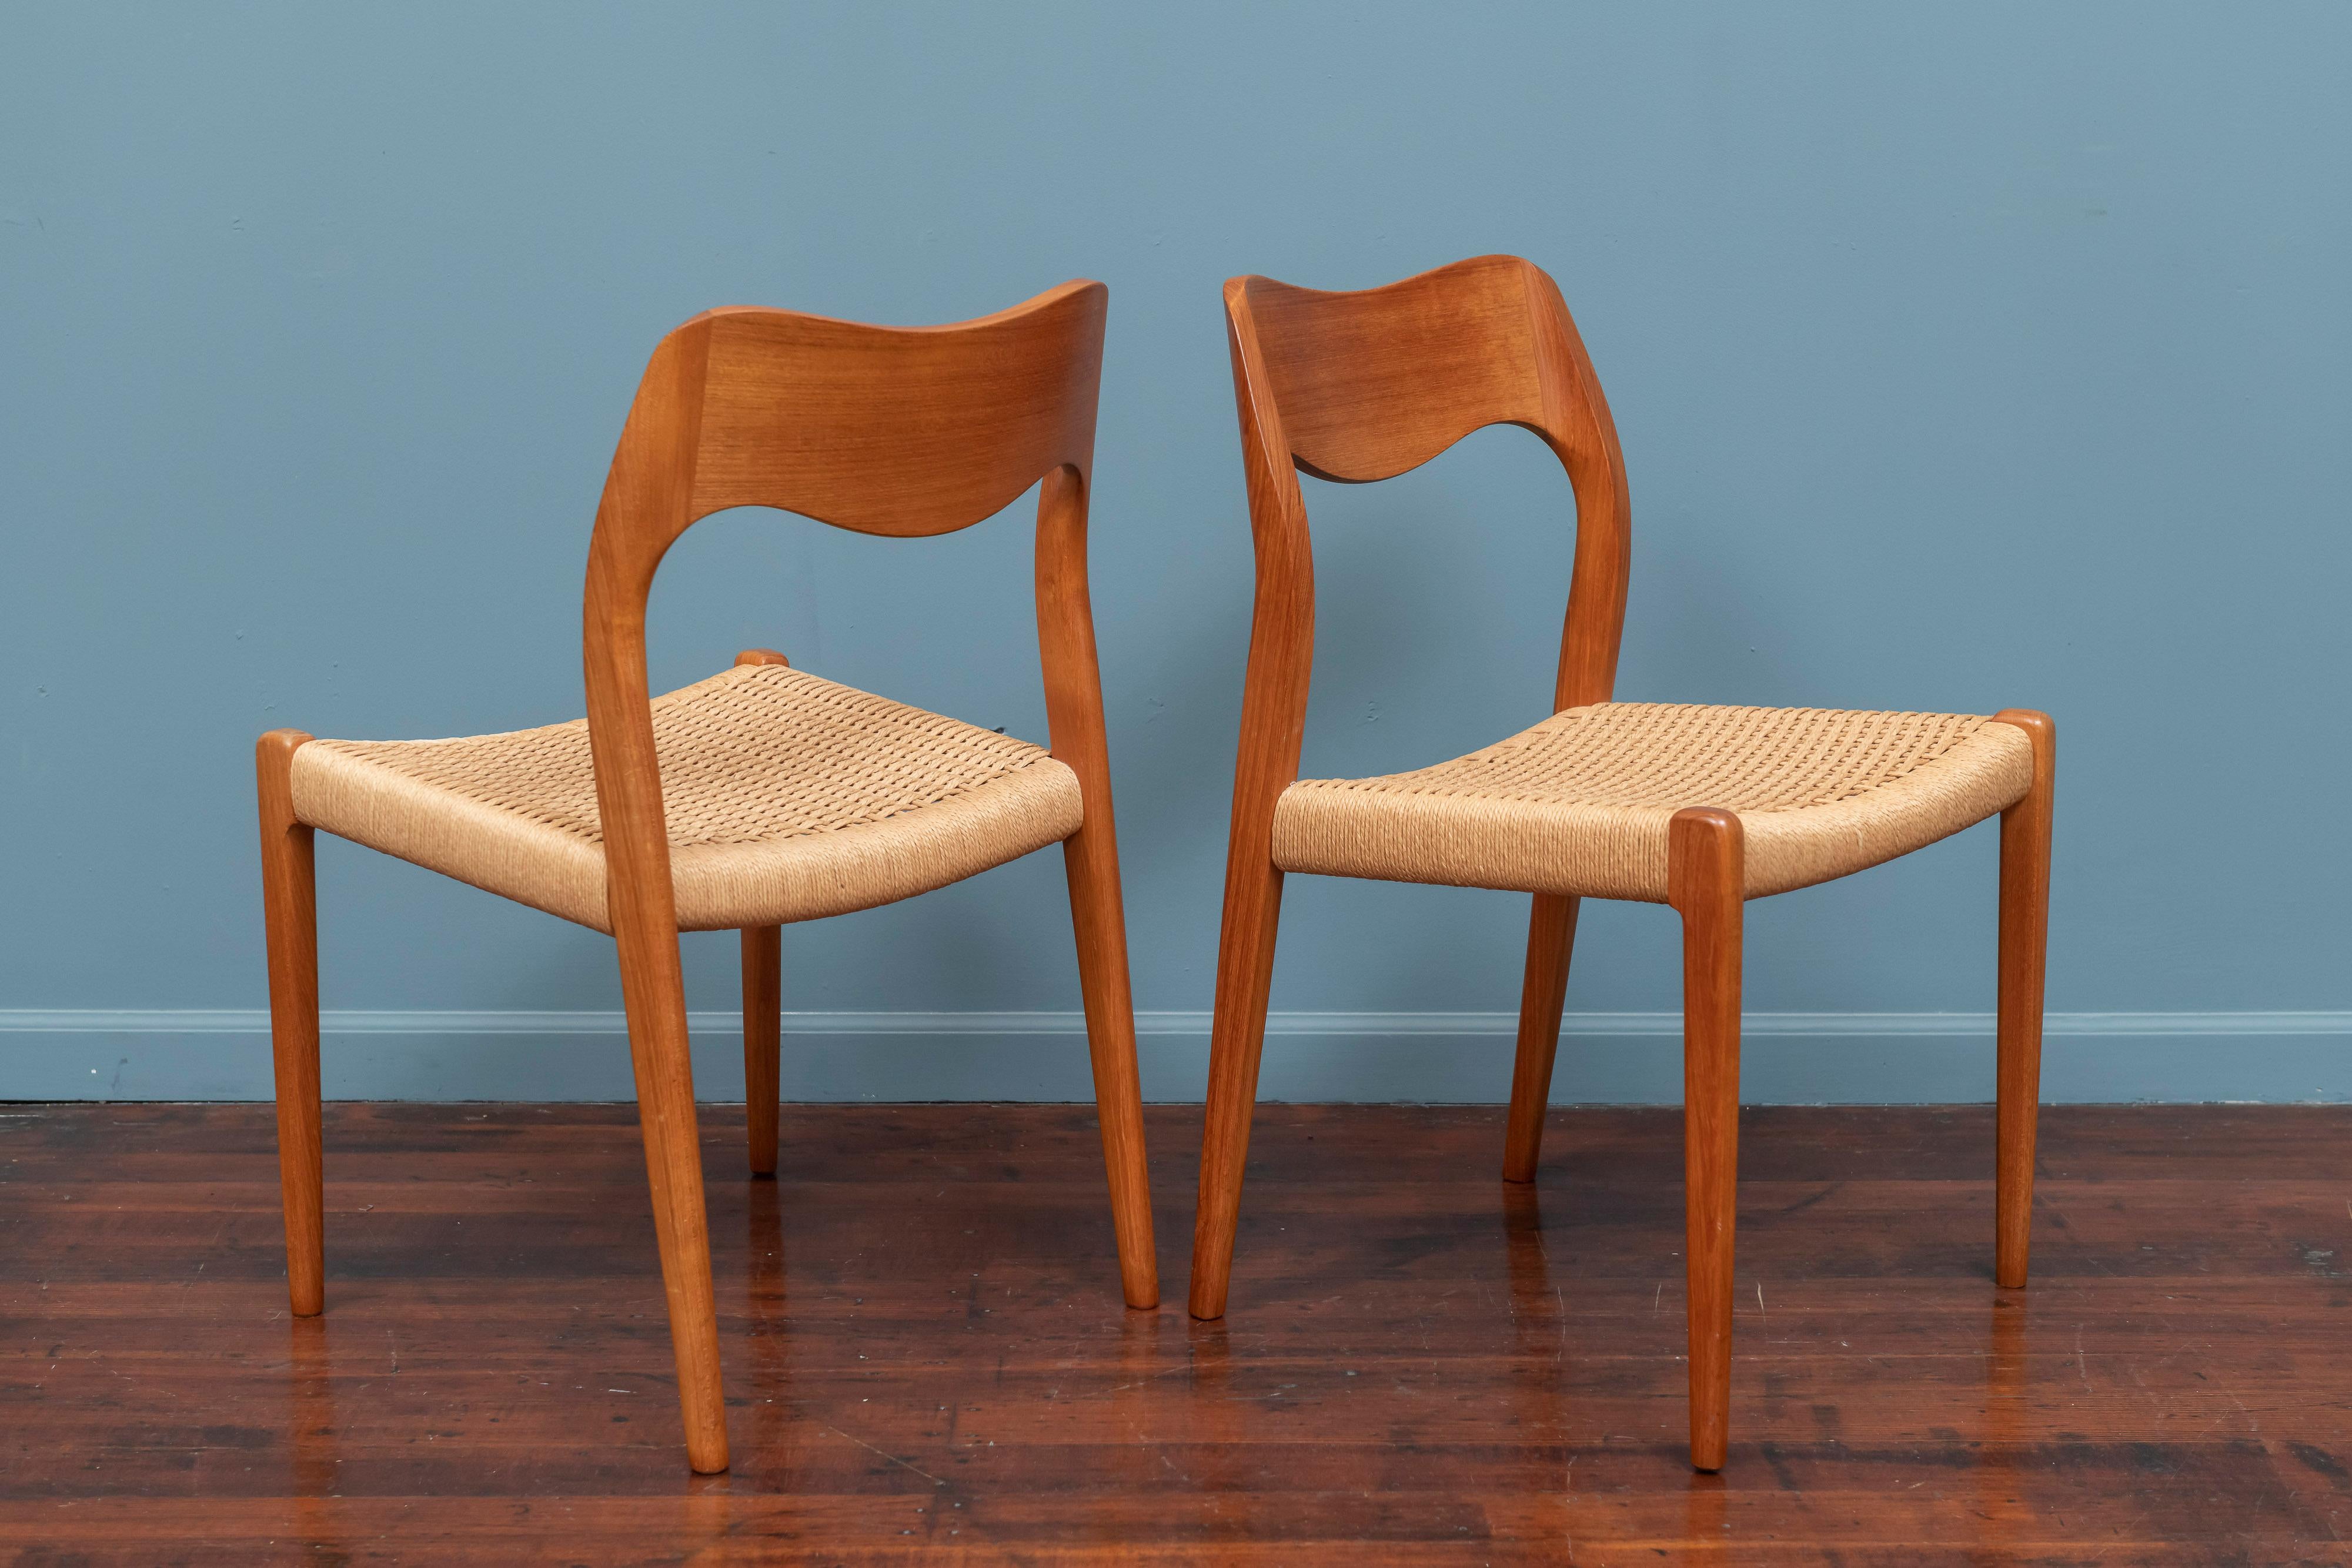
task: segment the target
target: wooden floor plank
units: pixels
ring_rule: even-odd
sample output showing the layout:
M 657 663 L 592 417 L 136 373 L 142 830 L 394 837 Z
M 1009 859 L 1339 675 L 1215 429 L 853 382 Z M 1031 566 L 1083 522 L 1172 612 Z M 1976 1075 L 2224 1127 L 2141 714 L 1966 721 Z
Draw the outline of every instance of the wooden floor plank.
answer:
M 1694 1477 L 1684 1460 L 1678 1120 L 1657 1111 L 1558 1112 L 1535 1189 L 1499 1184 L 1499 1109 L 1268 1106 L 1260 1113 L 1228 1319 L 1214 1325 L 1120 1305 L 1092 1113 L 1074 1107 L 788 1107 L 777 1182 L 744 1178 L 740 1110 L 709 1107 L 703 1129 L 735 1469 L 704 1480 L 686 1474 L 633 1108 L 338 1104 L 328 1109 L 328 1316 L 296 1322 L 286 1312 L 271 1118 L 257 1106 L 16 1106 L 0 1125 L 0 1555 L 25 1564 L 335 1563 L 2347 1563 L 2352 1548 L 2352 1111 L 2322 1107 L 2047 1110 L 2030 1290 L 1991 1287 L 1990 1115 L 1980 1108 L 1754 1110 L 1745 1113 L 1731 1460 L 1721 1478 Z M 1199 1111 L 1150 1113 L 1165 1290 L 1180 1304 Z

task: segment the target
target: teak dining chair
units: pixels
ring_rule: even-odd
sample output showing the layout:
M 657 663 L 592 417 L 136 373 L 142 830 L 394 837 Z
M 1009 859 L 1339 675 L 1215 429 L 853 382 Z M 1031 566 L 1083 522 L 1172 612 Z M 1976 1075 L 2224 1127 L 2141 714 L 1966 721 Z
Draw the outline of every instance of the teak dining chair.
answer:
M 772 1174 L 777 1154 L 781 925 L 878 905 L 938 887 L 1058 841 L 1063 846 L 1125 1300 L 1141 1309 L 1158 1299 L 1116 841 L 1087 569 L 1086 532 L 1107 290 L 1076 280 L 1001 314 L 949 327 L 892 329 L 772 309 L 727 308 L 696 317 L 661 340 L 641 382 L 612 464 L 589 549 L 583 622 L 586 719 L 511 734 L 407 742 L 340 742 L 280 729 L 259 739 L 257 760 L 282 1179 L 293 1312 L 315 1315 L 323 1306 L 320 1074 L 313 833 L 321 829 L 614 936 L 616 943 L 689 1461 L 701 1473 L 725 1469 L 728 1455 L 678 932 L 740 929 L 751 1170 Z M 646 598 L 664 552 L 695 521 L 727 507 L 769 506 L 867 534 L 929 537 L 990 517 L 1039 482 L 1034 596 L 1052 751 L 824 680 L 757 650 L 715 678 L 649 699 L 645 635 Z
M 1191 1294 L 1194 1317 L 1224 1313 L 1284 877 L 1293 872 L 1500 889 L 1534 894 L 1503 1166 L 1507 1182 L 1534 1179 L 1580 896 L 1664 902 L 1684 925 L 1687 1296 L 1692 1462 L 1705 1471 L 1722 1467 L 1727 1437 L 1743 902 L 1846 875 L 1903 854 L 1997 813 L 2002 817 L 1999 943 L 1996 1278 L 2003 1287 L 2025 1283 L 2038 1082 L 2053 750 L 2052 721 L 2034 711 L 1965 716 L 1612 703 L 1627 584 L 1629 515 L 1625 473 L 1611 415 L 1576 329 L 1551 278 L 1520 258 L 1487 256 L 1361 293 L 1315 292 L 1254 277 L 1228 281 L 1224 299 L 1256 559 L 1256 591 L 1232 815 Z M 1298 779 L 1312 656 L 1314 599 L 1309 533 L 1297 471 L 1345 484 L 1382 481 L 1428 462 L 1475 430 L 1500 423 L 1531 430 L 1561 461 L 1575 496 L 1577 539 L 1551 718 L 1480 752 L 1412 772 L 1360 779 Z

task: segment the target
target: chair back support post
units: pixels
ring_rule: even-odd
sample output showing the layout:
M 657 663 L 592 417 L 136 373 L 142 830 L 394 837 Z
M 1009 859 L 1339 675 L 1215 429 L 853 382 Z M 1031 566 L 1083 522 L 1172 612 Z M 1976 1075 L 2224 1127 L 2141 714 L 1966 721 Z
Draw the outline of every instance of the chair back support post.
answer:
M 1630 500 L 1625 466 L 1612 416 L 1577 328 L 1553 279 L 1531 264 L 1524 264 L 1543 397 L 1544 420 L 1535 430 L 1551 448 L 1567 472 L 1577 506 L 1577 535 L 1554 702 L 1555 711 L 1612 700 L 1630 577 Z
M 1225 287 L 1229 341 L 1255 560 L 1255 589 L 1231 829 L 1234 844 L 1263 840 L 1270 829 L 1276 798 L 1297 775 L 1312 675 L 1315 597 L 1311 541 L 1291 447 L 1269 367 L 1258 344 L 1249 279 L 1233 279 Z M 1228 880 L 1257 873 L 1237 854 L 1229 857 Z
M 608 918 L 615 941 L 689 1463 L 702 1474 L 726 1469 L 728 1450 L 710 1275 L 688 1029 L 664 809 L 648 693 L 644 621 L 653 575 L 665 550 L 688 524 L 709 351 L 708 326 L 698 319 L 664 339 L 648 367 L 609 472 L 592 540 L 583 608 L 583 671 L 592 757 L 605 852 Z
M 1087 476 L 1084 463 L 1073 462 L 1048 473 L 1042 485 L 1038 506 L 1034 568 L 1041 673 L 1052 754 L 1077 772 L 1089 808 L 1098 798 L 1108 804 L 1109 782 L 1087 565 Z

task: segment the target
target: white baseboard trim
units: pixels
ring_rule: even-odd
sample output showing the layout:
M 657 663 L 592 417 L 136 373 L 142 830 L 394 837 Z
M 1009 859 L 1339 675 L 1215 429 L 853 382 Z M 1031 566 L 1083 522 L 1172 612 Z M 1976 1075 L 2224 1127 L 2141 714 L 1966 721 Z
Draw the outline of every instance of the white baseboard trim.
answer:
M 2053 1012 L 2045 1019 L 2044 1097 L 2054 1102 L 2352 1101 L 2352 1011 Z M 622 1100 L 632 1091 L 620 1012 L 345 1010 L 323 1013 L 325 1092 L 332 1098 Z M 784 1096 L 793 1100 L 1073 1100 L 1091 1097 L 1078 1012 L 788 1012 Z M 255 1100 L 270 1094 L 268 1013 L 260 1009 L 0 1009 L 0 1100 Z M 1787 1013 L 1747 1015 L 1742 1096 L 1753 1103 L 1937 1103 L 1987 1100 L 1992 1090 L 1990 1013 Z M 1517 1019 L 1512 1012 L 1292 1012 L 1271 1015 L 1262 1092 L 1272 1099 L 1489 1103 L 1506 1092 Z M 1679 1014 L 1665 1012 L 1569 1013 L 1554 1093 L 1562 1103 L 1674 1103 L 1679 1099 Z M 1205 1077 L 1209 1014 L 1198 1010 L 1138 1013 L 1145 1091 L 1155 1101 L 1198 1101 Z M 698 1092 L 711 1100 L 740 1098 L 740 1013 L 693 1012 Z

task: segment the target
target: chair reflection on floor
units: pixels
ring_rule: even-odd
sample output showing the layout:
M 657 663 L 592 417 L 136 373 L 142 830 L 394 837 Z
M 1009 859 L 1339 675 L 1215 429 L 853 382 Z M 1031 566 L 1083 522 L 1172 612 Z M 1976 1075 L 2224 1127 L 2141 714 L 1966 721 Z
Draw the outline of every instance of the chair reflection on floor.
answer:
M 289 1318 L 287 1429 L 289 1443 L 289 1535 L 317 1561 L 342 1561 L 346 1544 L 342 1539 L 341 1423 L 332 1386 L 332 1354 L 326 1323 L 321 1318 Z
M 1990 1308 L 1984 1420 L 1974 1474 L 1979 1500 L 1976 1512 L 1985 1524 L 1979 1544 L 1993 1547 L 2020 1544 L 2024 1537 L 2017 1525 L 2028 1522 L 2019 1498 L 2021 1448 L 2026 1442 L 2030 1414 L 2027 1399 L 2027 1340 L 2030 1324 L 2030 1297 L 1996 1297 Z
M 790 1387 L 790 1305 L 780 1183 L 761 1180 L 747 1185 L 747 1258 L 745 1314 L 753 1394 L 749 1413 L 761 1464 L 789 1470 L 793 1458 L 789 1441 L 793 1425 L 786 1392 Z

